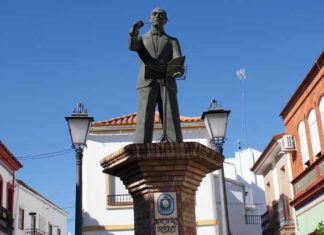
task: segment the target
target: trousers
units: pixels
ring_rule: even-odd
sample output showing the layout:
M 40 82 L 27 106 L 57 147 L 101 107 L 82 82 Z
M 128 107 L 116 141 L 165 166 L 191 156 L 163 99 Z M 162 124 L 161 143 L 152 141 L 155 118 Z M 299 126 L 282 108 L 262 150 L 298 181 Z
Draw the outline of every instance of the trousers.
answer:
M 168 138 L 171 142 L 183 142 L 181 130 L 180 118 L 176 90 L 168 88 L 164 85 L 157 82 L 153 82 L 150 86 L 137 89 L 138 106 L 137 117 L 136 129 L 135 134 L 134 143 L 151 143 L 153 136 L 154 120 L 156 105 L 158 105 L 158 109 L 159 111 L 162 124 L 166 129 L 166 134 Z M 164 89 L 167 89 L 167 96 L 165 100 L 164 93 Z M 163 120 L 163 113 L 166 112 L 166 120 Z M 164 102 L 166 102 L 166 110 L 164 110 Z

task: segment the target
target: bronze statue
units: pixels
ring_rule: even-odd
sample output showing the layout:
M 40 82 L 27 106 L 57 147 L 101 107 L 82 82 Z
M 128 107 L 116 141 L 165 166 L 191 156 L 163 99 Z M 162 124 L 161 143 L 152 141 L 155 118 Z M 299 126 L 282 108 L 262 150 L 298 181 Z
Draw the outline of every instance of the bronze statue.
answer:
M 137 83 L 138 105 L 136 129 L 134 143 L 151 143 L 153 135 L 154 117 L 156 105 L 157 105 L 167 138 L 167 141 L 174 142 L 183 142 L 181 130 L 177 97 L 176 77 L 183 75 L 184 71 L 183 67 L 184 57 L 181 56 L 181 52 L 178 40 L 166 34 L 164 30 L 164 26 L 167 22 L 167 15 L 166 11 L 160 8 L 156 8 L 152 10 L 149 20 L 151 27 L 149 31 L 142 35 L 139 35 L 139 29 L 145 24 L 140 19 L 134 22 L 130 30 L 128 44 L 129 50 L 138 52 L 140 60 L 140 69 Z M 178 64 L 173 71 L 174 60 Z

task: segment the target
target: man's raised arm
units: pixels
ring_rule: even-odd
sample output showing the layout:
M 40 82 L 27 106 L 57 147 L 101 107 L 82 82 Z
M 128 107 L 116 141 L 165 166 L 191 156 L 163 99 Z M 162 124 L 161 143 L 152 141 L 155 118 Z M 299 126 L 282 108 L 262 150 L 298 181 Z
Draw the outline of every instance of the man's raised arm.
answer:
M 128 42 L 128 46 L 129 50 L 134 51 L 139 51 L 142 46 L 142 41 L 139 35 L 139 29 L 144 25 L 143 21 L 139 20 L 138 20 L 134 22 L 129 32 Z

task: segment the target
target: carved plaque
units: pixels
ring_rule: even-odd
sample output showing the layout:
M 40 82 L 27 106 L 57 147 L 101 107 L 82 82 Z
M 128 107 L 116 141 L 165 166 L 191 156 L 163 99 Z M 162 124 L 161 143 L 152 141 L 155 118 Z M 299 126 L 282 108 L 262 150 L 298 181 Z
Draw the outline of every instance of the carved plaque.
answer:
M 155 219 L 154 223 L 155 227 L 156 235 L 179 235 L 178 228 L 178 222 L 176 193 L 174 192 L 162 192 L 158 193 L 154 193 L 155 215 Z

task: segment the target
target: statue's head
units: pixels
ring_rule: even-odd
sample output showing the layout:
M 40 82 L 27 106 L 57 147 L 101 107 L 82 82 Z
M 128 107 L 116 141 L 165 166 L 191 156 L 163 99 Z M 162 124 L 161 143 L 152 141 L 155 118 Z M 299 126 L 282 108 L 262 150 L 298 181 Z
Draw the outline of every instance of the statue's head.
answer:
M 161 8 L 157 7 L 153 9 L 150 16 L 149 21 L 153 27 L 154 26 L 163 27 L 167 22 L 167 14 L 165 10 Z

